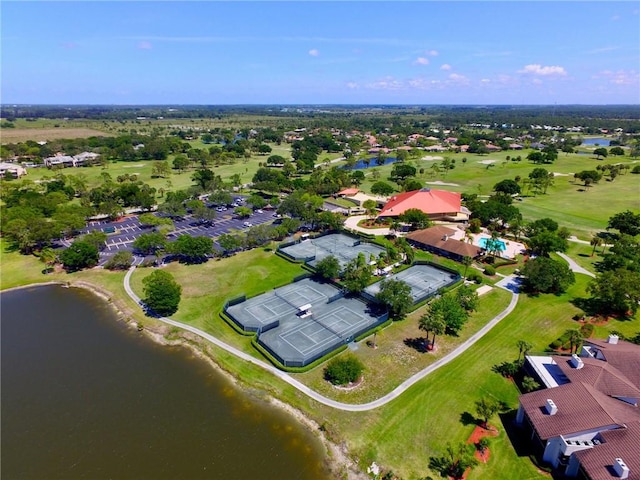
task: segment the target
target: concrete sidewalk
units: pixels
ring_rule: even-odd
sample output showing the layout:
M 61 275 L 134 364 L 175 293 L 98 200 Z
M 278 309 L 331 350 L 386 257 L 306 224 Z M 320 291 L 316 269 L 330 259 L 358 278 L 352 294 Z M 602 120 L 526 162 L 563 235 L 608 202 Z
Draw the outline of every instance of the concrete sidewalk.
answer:
M 358 226 L 358 223 L 362 220 L 370 218 L 366 215 L 359 215 L 355 216 L 349 217 L 345 220 L 345 227 L 355 231 L 368 234 L 379 235 L 388 235 L 390 230 L 388 227 L 371 229 Z

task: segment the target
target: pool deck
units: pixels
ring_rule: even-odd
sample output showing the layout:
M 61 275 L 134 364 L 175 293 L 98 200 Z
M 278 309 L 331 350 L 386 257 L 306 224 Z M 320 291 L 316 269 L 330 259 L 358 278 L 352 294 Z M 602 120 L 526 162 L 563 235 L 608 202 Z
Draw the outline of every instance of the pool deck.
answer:
M 502 238 L 498 239 L 505 243 L 506 250 L 500 252 L 500 257 L 504 258 L 513 259 L 519 254 L 525 253 L 526 249 L 525 245 L 519 242 Z M 471 236 L 473 245 L 481 247 L 480 243 L 482 238 L 491 239 L 491 235 L 484 233 L 472 234 Z M 462 230 L 456 229 L 455 234 L 451 237 L 458 240 L 461 240 L 465 238 L 465 232 Z

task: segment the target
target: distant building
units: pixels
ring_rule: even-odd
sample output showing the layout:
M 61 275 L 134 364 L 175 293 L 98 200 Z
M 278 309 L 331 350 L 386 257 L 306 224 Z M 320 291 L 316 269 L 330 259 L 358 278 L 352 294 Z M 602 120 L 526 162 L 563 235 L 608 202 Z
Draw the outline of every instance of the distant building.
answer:
M 405 237 L 409 243 L 420 249 L 459 261 L 466 256 L 473 258 L 480 256 L 483 252 L 482 248 L 472 244 L 467 243 L 462 240 L 454 239 L 455 230 L 451 228 L 439 225 L 425 229 L 412 232 Z
M 16 164 L 5 162 L 0 162 L 0 178 L 19 178 L 22 176 L 27 174 L 27 170 L 22 166 Z

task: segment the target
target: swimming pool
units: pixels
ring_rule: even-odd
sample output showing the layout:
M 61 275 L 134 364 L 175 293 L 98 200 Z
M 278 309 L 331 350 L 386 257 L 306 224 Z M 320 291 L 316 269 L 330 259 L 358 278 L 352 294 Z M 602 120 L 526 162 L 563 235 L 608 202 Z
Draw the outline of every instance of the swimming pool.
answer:
M 489 249 L 488 246 L 492 246 L 491 245 L 493 241 L 496 245 L 496 250 L 503 251 L 507 250 L 506 249 L 506 245 L 504 241 L 498 239 L 494 240 L 484 237 L 479 239 L 479 246 L 484 249 Z

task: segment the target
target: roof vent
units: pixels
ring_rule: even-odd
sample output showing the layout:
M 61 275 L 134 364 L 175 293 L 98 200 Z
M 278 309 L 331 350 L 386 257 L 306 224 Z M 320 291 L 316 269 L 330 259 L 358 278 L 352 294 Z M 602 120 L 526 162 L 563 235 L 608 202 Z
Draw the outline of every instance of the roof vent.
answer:
M 547 414 L 551 415 L 555 415 L 557 413 L 558 409 L 556 405 L 552 399 L 548 399 L 547 398 L 545 407 Z
M 614 470 L 617 476 L 622 479 L 625 479 L 629 477 L 630 470 L 628 467 L 621 458 L 616 458 L 613 465 Z
M 584 364 L 581 358 L 576 354 L 572 354 L 571 363 L 572 366 L 577 369 L 580 369 L 584 367 Z
M 612 344 L 617 344 L 619 339 L 618 335 L 612 334 L 610 334 L 608 338 L 608 339 L 607 343 Z

